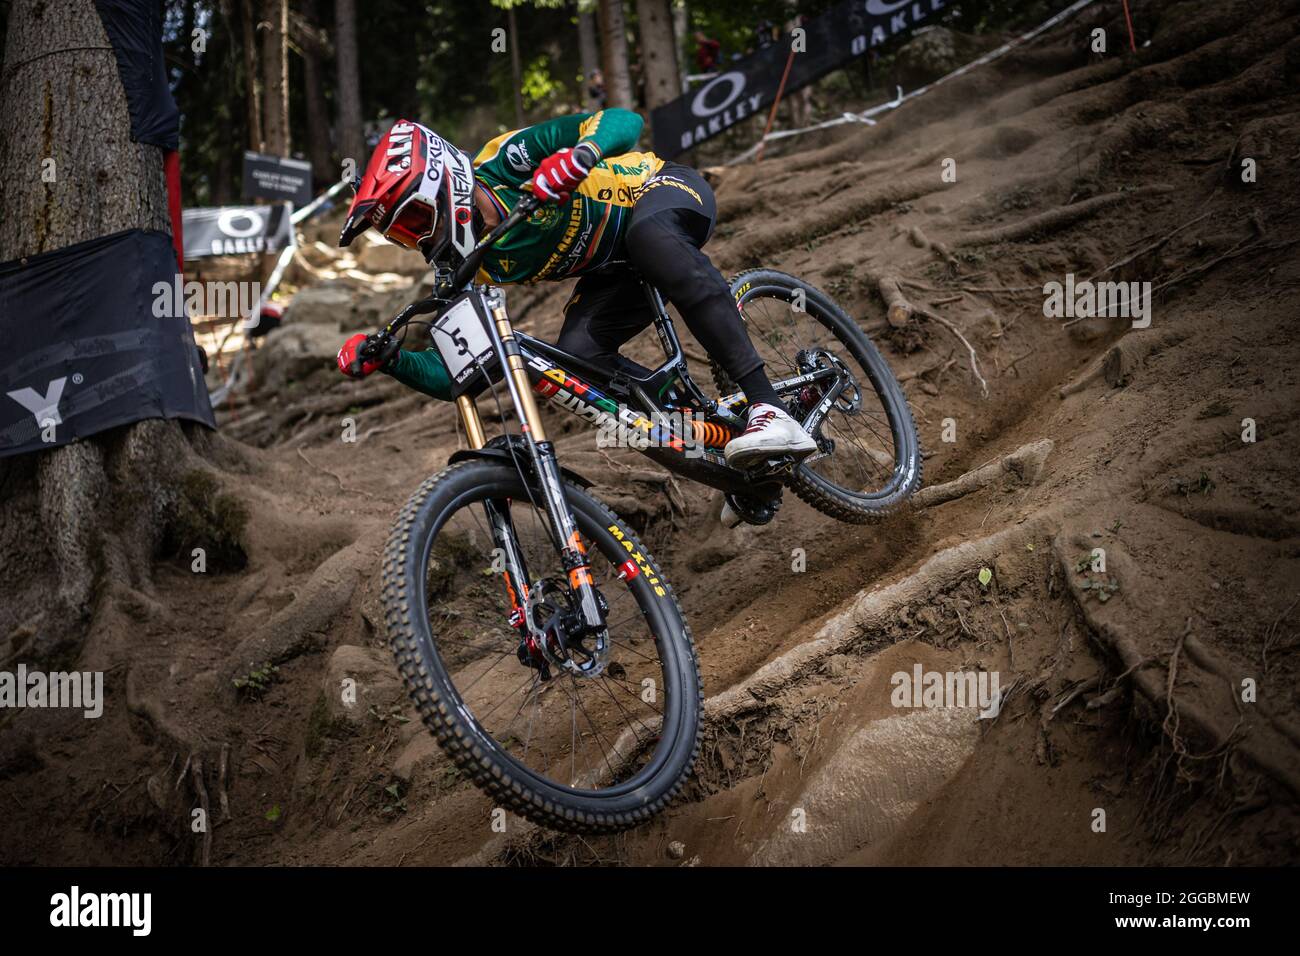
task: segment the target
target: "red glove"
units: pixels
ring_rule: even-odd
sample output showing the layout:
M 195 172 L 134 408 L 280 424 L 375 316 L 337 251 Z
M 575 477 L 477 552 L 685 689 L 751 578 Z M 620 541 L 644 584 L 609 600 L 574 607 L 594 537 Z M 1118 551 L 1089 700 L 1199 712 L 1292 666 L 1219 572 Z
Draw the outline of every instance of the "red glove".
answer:
M 338 353 L 337 362 L 340 372 L 353 378 L 363 378 L 383 367 L 391 357 L 391 354 L 382 354 L 373 358 L 361 359 L 359 353 L 362 346 L 366 343 L 368 336 L 363 333 L 357 333 L 346 341 Z
M 563 148 L 547 157 L 538 166 L 531 184 L 532 191 L 537 197 L 555 202 L 564 202 L 569 199 L 569 195 L 588 175 L 596 159 L 591 149 L 583 144 L 576 148 Z

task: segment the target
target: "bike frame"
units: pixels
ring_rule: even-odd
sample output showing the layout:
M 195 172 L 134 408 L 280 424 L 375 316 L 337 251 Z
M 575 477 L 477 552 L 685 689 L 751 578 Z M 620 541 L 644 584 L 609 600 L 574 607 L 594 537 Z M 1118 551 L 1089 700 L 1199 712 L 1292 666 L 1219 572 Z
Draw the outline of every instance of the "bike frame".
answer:
M 625 428 L 644 439 L 632 445 L 676 474 L 723 491 L 773 501 L 781 494 L 782 472 L 768 467 L 745 472 L 728 466 L 721 449 L 744 425 L 746 400 L 741 393 L 714 400 L 705 395 L 691 377 L 675 326 L 657 289 L 643 282 L 665 359 L 658 368 L 639 374 L 629 368 L 606 371 L 551 344 L 513 329 L 500 287 L 469 285 L 485 251 L 538 205 L 529 196 L 477 246 L 453 274 L 442 276 L 436 294 L 406 307 L 381 333 L 389 339 L 416 315 L 442 311 L 462 289 L 477 297 L 486 332 L 518 422 L 532 475 L 572 592 L 577 596 L 585 630 L 597 638 L 591 671 L 601 672 L 608 649 L 603 600 L 594 585 L 584 545 L 564 495 L 562 473 L 536 403 L 539 395 L 599 427 Z M 530 578 L 506 502 L 490 501 L 484 505 L 493 536 L 503 556 L 506 588 L 512 604 L 512 622 L 522 626 L 528 651 L 572 671 L 572 661 L 552 652 L 547 636 L 534 620 Z M 803 424 L 813 435 L 845 384 L 840 371 L 810 367 L 807 372 L 772 384 L 779 395 L 830 380 L 822 398 L 806 415 Z M 483 450 L 489 442 L 472 394 L 493 386 L 487 369 L 481 369 L 483 381 L 455 400 L 471 450 Z M 689 413 L 691 435 L 666 423 L 664 412 Z M 622 572 L 628 579 L 637 573 L 634 564 Z

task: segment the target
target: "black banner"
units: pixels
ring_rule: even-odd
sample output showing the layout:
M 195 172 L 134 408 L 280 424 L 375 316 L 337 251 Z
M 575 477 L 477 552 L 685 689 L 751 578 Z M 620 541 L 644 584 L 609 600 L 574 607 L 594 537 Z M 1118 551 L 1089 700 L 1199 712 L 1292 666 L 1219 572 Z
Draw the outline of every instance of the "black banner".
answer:
M 0 918 L 9 937 L 101 948 L 134 947 L 150 939 L 171 948 L 192 946 L 196 935 L 196 899 L 208 908 L 201 913 L 237 914 L 240 938 L 259 938 L 285 930 L 288 915 L 318 912 L 324 900 L 348 900 L 347 918 L 293 918 L 292 929 L 297 946 L 335 949 L 348 935 L 353 914 L 382 913 L 363 927 L 369 950 L 428 945 L 429 923 L 392 904 L 418 880 L 426 894 L 456 899 L 456 919 L 467 925 L 491 925 L 496 945 L 534 943 L 537 929 L 528 919 L 502 920 L 500 899 L 533 893 L 540 879 L 571 894 L 616 892 L 623 898 L 669 895 L 694 899 L 717 893 L 718 871 L 709 867 L 661 868 L 489 866 L 451 868 L 401 867 L 296 866 L 287 846 L 277 867 L 238 866 L 134 868 L 0 867 Z M 1191 940 L 1206 940 L 1217 954 L 1259 950 L 1292 930 L 1298 870 L 1244 866 L 1229 868 L 1012 867 L 816 868 L 730 868 L 725 871 L 727 891 L 719 906 L 762 898 L 813 899 L 824 913 L 864 914 L 866 928 L 913 941 L 908 951 L 955 952 L 971 940 L 997 939 L 1010 926 L 1027 940 L 1068 937 L 1075 945 L 1100 943 L 1188 951 Z M 770 919 L 702 921 L 703 932 L 691 934 L 705 945 L 758 948 L 772 939 Z M 936 921 L 935 899 L 962 899 L 976 886 L 992 900 L 1015 900 L 1014 913 Z M 997 859 L 1008 851 L 998 847 L 984 854 Z M 280 837 L 273 835 L 264 842 L 273 852 Z
M 112 46 L 125 92 L 130 119 L 132 140 L 170 151 L 178 148 L 180 116 L 170 91 L 162 43 L 162 15 L 159 4 L 150 0 L 95 0 L 96 9 Z
M 16 261 L 0 264 L 0 340 L 5 341 L 7 362 L 0 369 L 0 457 L 47 449 L 145 418 L 186 418 L 216 427 L 188 317 L 166 308 L 160 318 L 155 287 L 162 277 L 174 277 L 177 263 L 170 235 L 155 231 L 129 230 Z
M 266 199 L 274 201 L 288 200 L 296 207 L 306 206 L 312 200 L 312 168 L 309 162 L 246 151 L 244 155 L 242 195 L 244 199 Z
M 652 111 L 654 151 L 663 158 L 670 158 L 720 133 L 735 124 L 772 106 L 792 48 L 793 37 L 788 35 L 780 41 L 745 58 L 720 64 L 718 74 L 703 86 Z M 786 86 L 787 94 L 816 80 L 944 10 L 948 0 L 851 0 L 805 22 L 802 49 L 794 53 Z
M 283 204 L 270 206 L 225 207 L 186 209 L 183 213 L 184 255 L 186 260 L 212 256 L 250 254 L 278 251 L 290 243 L 292 228 L 288 211 Z

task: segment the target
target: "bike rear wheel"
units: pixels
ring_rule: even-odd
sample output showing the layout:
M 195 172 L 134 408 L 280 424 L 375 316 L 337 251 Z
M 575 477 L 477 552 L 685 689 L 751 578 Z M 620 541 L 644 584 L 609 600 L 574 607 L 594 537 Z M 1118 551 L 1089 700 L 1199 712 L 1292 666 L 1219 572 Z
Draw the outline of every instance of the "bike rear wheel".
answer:
M 921 484 L 923 463 L 917 432 L 904 393 L 888 364 L 859 326 L 822 291 L 798 278 L 775 270 L 759 269 L 742 273 L 732 281 L 731 289 L 751 337 L 773 382 L 805 373 L 812 367 L 842 366 L 853 378 L 857 386 L 844 389 L 814 435 L 821 449 L 793 470 L 787 484 L 803 501 L 826 514 L 846 522 L 864 523 L 889 512 L 910 497 Z M 800 418 L 824 396 L 815 389 L 804 388 L 782 397 L 792 414 Z M 714 375 L 719 390 L 735 392 L 737 386 L 714 364 Z
M 698 665 L 687 624 L 668 584 L 631 529 L 585 490 L 567 481 L 564 490 L 589 557 L 593 581 L 607 604 L 609 654 L 603 670 L 589 676 L 559 668 L 542 671 L 536 649 L 525 650 L 528 626 L 520 627 L 519 607 L 537 623 L 563 620 L 573 609 L 567 581 L 549 534 L 538 489 L 507 462 L 478 460 L 458 463 L 423 483 L 404 507 L 389 538 L 383 565 L 383 599 L 386 623 L 400 672 L 424 722 L 457 767 L 500 806 L 554 829 L 586 833 L 615 832 L 644 822 L 668 806 L 695 764 L 702 699 Z M 527 594 L 511 593 L 509 578 L 492 565 L 500 560 L 485 502 L 507 517 L 528 570 Z

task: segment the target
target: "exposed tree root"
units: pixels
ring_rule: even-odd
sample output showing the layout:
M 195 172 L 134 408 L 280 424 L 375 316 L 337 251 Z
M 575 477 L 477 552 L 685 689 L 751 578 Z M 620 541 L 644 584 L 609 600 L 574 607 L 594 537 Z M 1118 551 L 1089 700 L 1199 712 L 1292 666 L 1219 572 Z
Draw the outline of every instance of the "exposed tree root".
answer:
M 364 576 L 373 571 L 376 554 L 381 546 L 384 529 L 378 529 L 337 552 L 317 568 L 296 598 L 251 635 L 240 642 L 228 658 L 226 670 L 231 680 L 242 670 L 264 663 L 279 664 L 322 645 L 325 634 L 350 604 L 352 596 Z
M 1243 716 L 1228 728 L 1199 702 L 1184 700 L 1172 703 L 1176 657 L 1166 666 L 1164 680 L 1153 670 L 1157 663 L 1144 657 L 1135 639 L 1118 619 L 1114 608 L 1088 599 L 1073 565 L 1064 535 L 1057 535 L 1053 542 L 1053 549 L 1071 593 L 1088 625 L 1106 647 L 1113 651 L 1128 671 L 1133 686 L 1165 717 L 1163 727 L 1171 737 L 1175 752 L 1188 759 L 1202 759 L 1234 751 L 1300 798 L 1300 769 L 1293 744 L 1268 721 L 1249 721 Z M 1184 724 L 1209 744 L 1209 750 L 1196 756 L 1188 752 L 1178 732 Z
M 958 262 L 946 245 L 941 242 L 929 239 L 919 226 L 912 226 L 908 232 L 909 239 L 916 247 L 930 251 L 945 261 L 955 273 L 958 268 Z
M 928 310 L 921 310 L 916 313 L 921 317 L 941 324 L 965 346 L 969 355 L 971 372 L 979 383 L 983 397 L 987 398 L 989 394 L 988 384 L 980 370 L 977 352 L 971 344 L 952 322 Z
M 193 754 L 189 764 L 194 788 L 202 813 L 202 820 L 203 826 L 200 859 L 200 865 L 206 867 L 210 864 L 211 856 L 213 821 L 211 816 L 209 799 L 203 775 L 203 765 L 202 756 L 198 754 Z
M 847 652 L 876 633 L 885 631 L 903 607 L 924 603 L 962 578 L 993 562 L 998 555 L 1010 549 L 1018 550 L 1048 526 L 1053 512 L 1041 512 L 1031 520 L 980 539 L 962 543 L 937 553 L 911 574 L 896 583 L 862 593 L 843 611 L 824 624 L 814 637 L 764 665 L 744 681 L 705 700 L 705 723 L 720 724 L 767 705 L 773 697 L 814 669 L 830 655 Z
M 1185 339 L 1185 333 L 1172 329 L 1159 332 L 1140 330 L 1127 333 L 1098 358 L 1077 378 L 1059 389 L 1059 394 L 1062 399 L 1084 390 L 1101 378 L 1112 388 L 1118 388 L 1128 384 L 1149 356 L 1177 344 Z
M 1017 222 L 967 233 L 956 240 L 958 246 L 986 245 L 1051 233 L 1096 214 L 1102 210 L 1123 201 L 1141 196 L 1169 193 L 1174 187 L 1164 184 L 1157 184 L 1120 192 L 1101 195 L 1026 218 Z
M 891 275 L 871 276 L 871 281 L 886 304 L 887 312 L 887 321 L 892 328 L 901 328 L 905 326 L 913 315 L 914 308 L 902 293 L 898 278 Z
M 1024 445 L 1008 454 L 987 463 L 949 482 L 920 489 L 911 499 L 913 506 L 919 508 L 932 507 L 978 491 L 1010 474 L 1019 482 L 1027 484 L 1035 483 L 1040 477 L 1047 457 L 1054 447 L 1054 442 L 1048 438 Z

